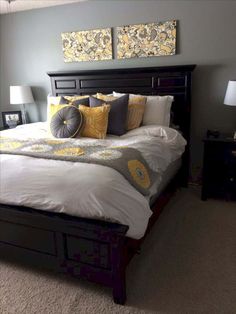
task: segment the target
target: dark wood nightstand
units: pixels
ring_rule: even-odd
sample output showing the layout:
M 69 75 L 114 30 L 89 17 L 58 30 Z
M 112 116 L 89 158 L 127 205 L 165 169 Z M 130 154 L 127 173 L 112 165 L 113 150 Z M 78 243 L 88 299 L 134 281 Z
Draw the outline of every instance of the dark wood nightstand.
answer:
M 225 198 L 228 200 L 236 200 L 236 141 L 231 137 L 223 135 L 217 138 L 204 138 L 204 152 L 203 169 L 202 192 L 202 200 L 207 200 L 208 197 L 216 197 Z

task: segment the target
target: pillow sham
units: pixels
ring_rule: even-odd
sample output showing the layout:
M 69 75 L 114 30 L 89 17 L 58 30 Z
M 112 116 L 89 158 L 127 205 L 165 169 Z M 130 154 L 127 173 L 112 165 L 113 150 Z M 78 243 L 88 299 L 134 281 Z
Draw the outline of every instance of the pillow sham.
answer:
M 129 97 L 128 109 L 127 122 L 127 127 L 126 125 L 127 130 L 131 130 L 137 128 L 141 125 L 143 118 L 143 117 L 145 110 L 147 97 L 142 95 L 136 95 L 130 94 Z M 113 92 L 113 97 L 120 97 L 124 95 L 119 93 Z
M 174 97 L 172 96 L 148 96 L 147 99 L 147 105 L 146 110 L 144 114 L 143 121 L 143 125 L 151 125 L 153 124 L 165 126 L 169 126 L 170 124 L 171 107 Z
M 110 109 L 107 133 L 120 136 L 126 133 L 126 123 L 128 108 L 128 102 L 129 96 L 125 95 L 121 97 L 114 100 L 106 101 L 107 102 L 105 103 L 110 105 Z M 104 104 L 104 100 L 98 99 L 94 97 L 91 96 L 89 99 L 90 107 L 96 107 L 101 106 Z
M 171 107 L 174 97 L 169 95 L 165 95 L 167 96 L 146 96 L 147 100 L 143 118 L 143 125 L 152 125 L 152 124 L 165 126 L 169 126 L 170 124 L 170 117 Z M 120 96 L 124 94 L 113 92 L 114 97 L 115 96 Z M 130 100 L 133 97 L 139 96 L 140 95 L 130 94 Z
M 77 109 L 77 107 L 70 105 L 66 105 L 61 109 L 59 110 L 52 116 L 50 124 L 50 129 L 53 136 L 57 138 L 70 138 L 74 137 L 80 133 L 82 129 L 83 125 L 83 116 L 81 112 Z
M 84 137 L 87 137 L 100 139 L 104 139 L 106 136 L 108 124 L 108 117 L 110 109 L 110 105 L 103 104 L 105 105 L 97 107 L 92 108 L 85 106 L 81 105 L 80 104 L 79 109 L 82 113 L 84 117 L 84 127 L 81 135 Z

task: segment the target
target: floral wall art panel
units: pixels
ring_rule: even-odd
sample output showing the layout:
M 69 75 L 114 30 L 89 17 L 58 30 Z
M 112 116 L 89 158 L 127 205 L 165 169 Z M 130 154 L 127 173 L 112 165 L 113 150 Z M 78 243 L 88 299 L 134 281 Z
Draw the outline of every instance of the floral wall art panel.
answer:
M 83 31 L 73 32 L 67 32 L 61 34 L 63 47 L 64 59 L 65 62 L 95 61 L 102 60 L 108 60 L 112 59 L 112 37 L 111 28 L 107 28 L 105 29 L 99 29 Z
M 173 55 L 176 53 L 176 27 L 177 21 L 173 19 L 172 21 L 168 21 L 156 23 L 140 24 L 123 26 L 117 28 L 117 55 L 118 59 L 138 57 L 162 56 Z

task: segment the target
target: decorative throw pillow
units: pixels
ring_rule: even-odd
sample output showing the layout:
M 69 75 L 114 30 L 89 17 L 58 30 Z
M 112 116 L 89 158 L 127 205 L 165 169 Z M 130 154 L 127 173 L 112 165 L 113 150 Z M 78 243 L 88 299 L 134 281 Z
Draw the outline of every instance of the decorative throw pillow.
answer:
M 111 101 L 116 99 L 119 98 L 112 95 L 114 94 L 107 94 L 97 93 L 95 97 L 102 100 L 107 101 Z M 125 95 L 124 93 L 123 95 Z
M 48 106 L 48 115 L 47 120 L 50 124 L 52 116 L 60 110 L 66 106 L 68 106 L 68 104 L 54 104 L 50 103 Z
M 57 138 L 69 138 L 74 137 L 81 132 L 83 125 L 83 116 L 81 112 L 75 107 L 71 105 L 66 105 L 52 116 L 50 124 L 50 129 L 53 136 Z
M 92 108 L 81 105 L 80 104 L 79 109 L 82 113 L 84 117 L 84 127 L 82 132 L 82 136 L 100 139 L 104 139 L 106 137 L 108 122 L 108 117 L 110 109 L 110 105 L 103 104 L 105 105 L 97 107 Z
M 81 104 L 82 105 L 89 106 L 89 96 L 52 96 L 48 95 L 47 102 L 47 119 L 49 122 L 51 118 L 54 113 L 62 108 L 63 107 L 56 107 L 59 105 L 64 105 L 68 104 L 73 105 L 77 107 Z
M 170 124 L 171 106 L 174 98 L 173 96 L 148 96 L 147 99 L 147 104 L 143 120 L 143 125 L 151 125 L 156 124 L 154 125 L 168 126 L 169 128 Z
M 142 95 L 136 95 L 130 94 L 129 97 L 128 111 L 127 122 L 127 130 L 131 130 L 137 128 L 141 125 L 143 118 L 145 110 L 147 97 Z M 113 92 L 113 97 L 122 97 L 124 94 Z
M 146 96 L 147 100 L 143 118 L 143 125 L 148 125 L 155 124 L 155 125 L 168 126 L 169 128 L 170 123 L 171 107 L 174 97 L 169 95 L 163 96 L 155 95 L 157 96 Z M 113 92 L 114 97 L 119 97 L 123 95 L 124 94 Z M 130 98 L 138 96 L 136 95 L 131 93 Z
M 71 104 L 78 107 L 79 105 L 83 105 L 89 107 L 89 97 L 85 97 L 87 98 L 83 98 L 75 100 L 71 103 Z
M 130 97 L 129 100 L 128 112 L 127 121 L 127 130 L 131 130 L 140 127 L 140 126 L 142 122 L 145 110 L 145 107 L 147 98 L 142 96 L 137 96 L 133 97 Z
M 111 107 L 109 115 L 109 119 L 107 133 L 120 136 L 126 133 L 126 123 L 128 108 L 128 102 L 129 96 L 125 95 L 121 97 L 111 101 L 106 101 L 106 104 L 109 104 Z M 96 107 L 100 106 L 104 104 L 104 100 L 102 100 L 92 97 L 89 98 L 90 107 Z
M 82 95 L 66 96 L 66 95 L 62 97 L 66 99 L 66 102 L 67 100 L 70 104 L 74 105 L 78 105 L 83 104 L 81 105 L 89 106 L 89 96 L 87 95 L 80 96 Z

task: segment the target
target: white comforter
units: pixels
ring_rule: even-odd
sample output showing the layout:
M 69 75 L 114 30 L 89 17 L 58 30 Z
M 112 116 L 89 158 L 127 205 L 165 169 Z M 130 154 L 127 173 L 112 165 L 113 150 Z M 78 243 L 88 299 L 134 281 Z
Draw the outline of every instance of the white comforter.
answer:
M 0 171 L 0 204 L 20 205 L 53 212 L 62 212 L 70 215 L 118 222 L 130 226 L 126 235 L 137 240 L 144 235 L 149 219 L 152 213 L 150 209 L 148 199 L 135 190 L 123 176 L 112 168 L 99 165 L 45 159 L 5 154 L 0 156 Z M 147 126 L 131 131 L 120 137 L 110 136 L 103 140 L 88 139 L 83 138 L 78 140 L 83 144 L 96 141 L 102 145 L 128 145 L 132 142 L 140 150 L 152 169 L 159 173 L 157 181 L 161 180 L 162 174 L 171 162 L 179 158 L 183 152 L 186 143 L 182 136 L 176 131 L 167 127 Z M 0 132 L 1 136 L 17 138 L 41 138 L 48 137 L 46 123 L 34 123 L 27 125 L 20 126 L 15 129 Z M 155 194 L 157 183 L 152 188 L 151 194 Z

